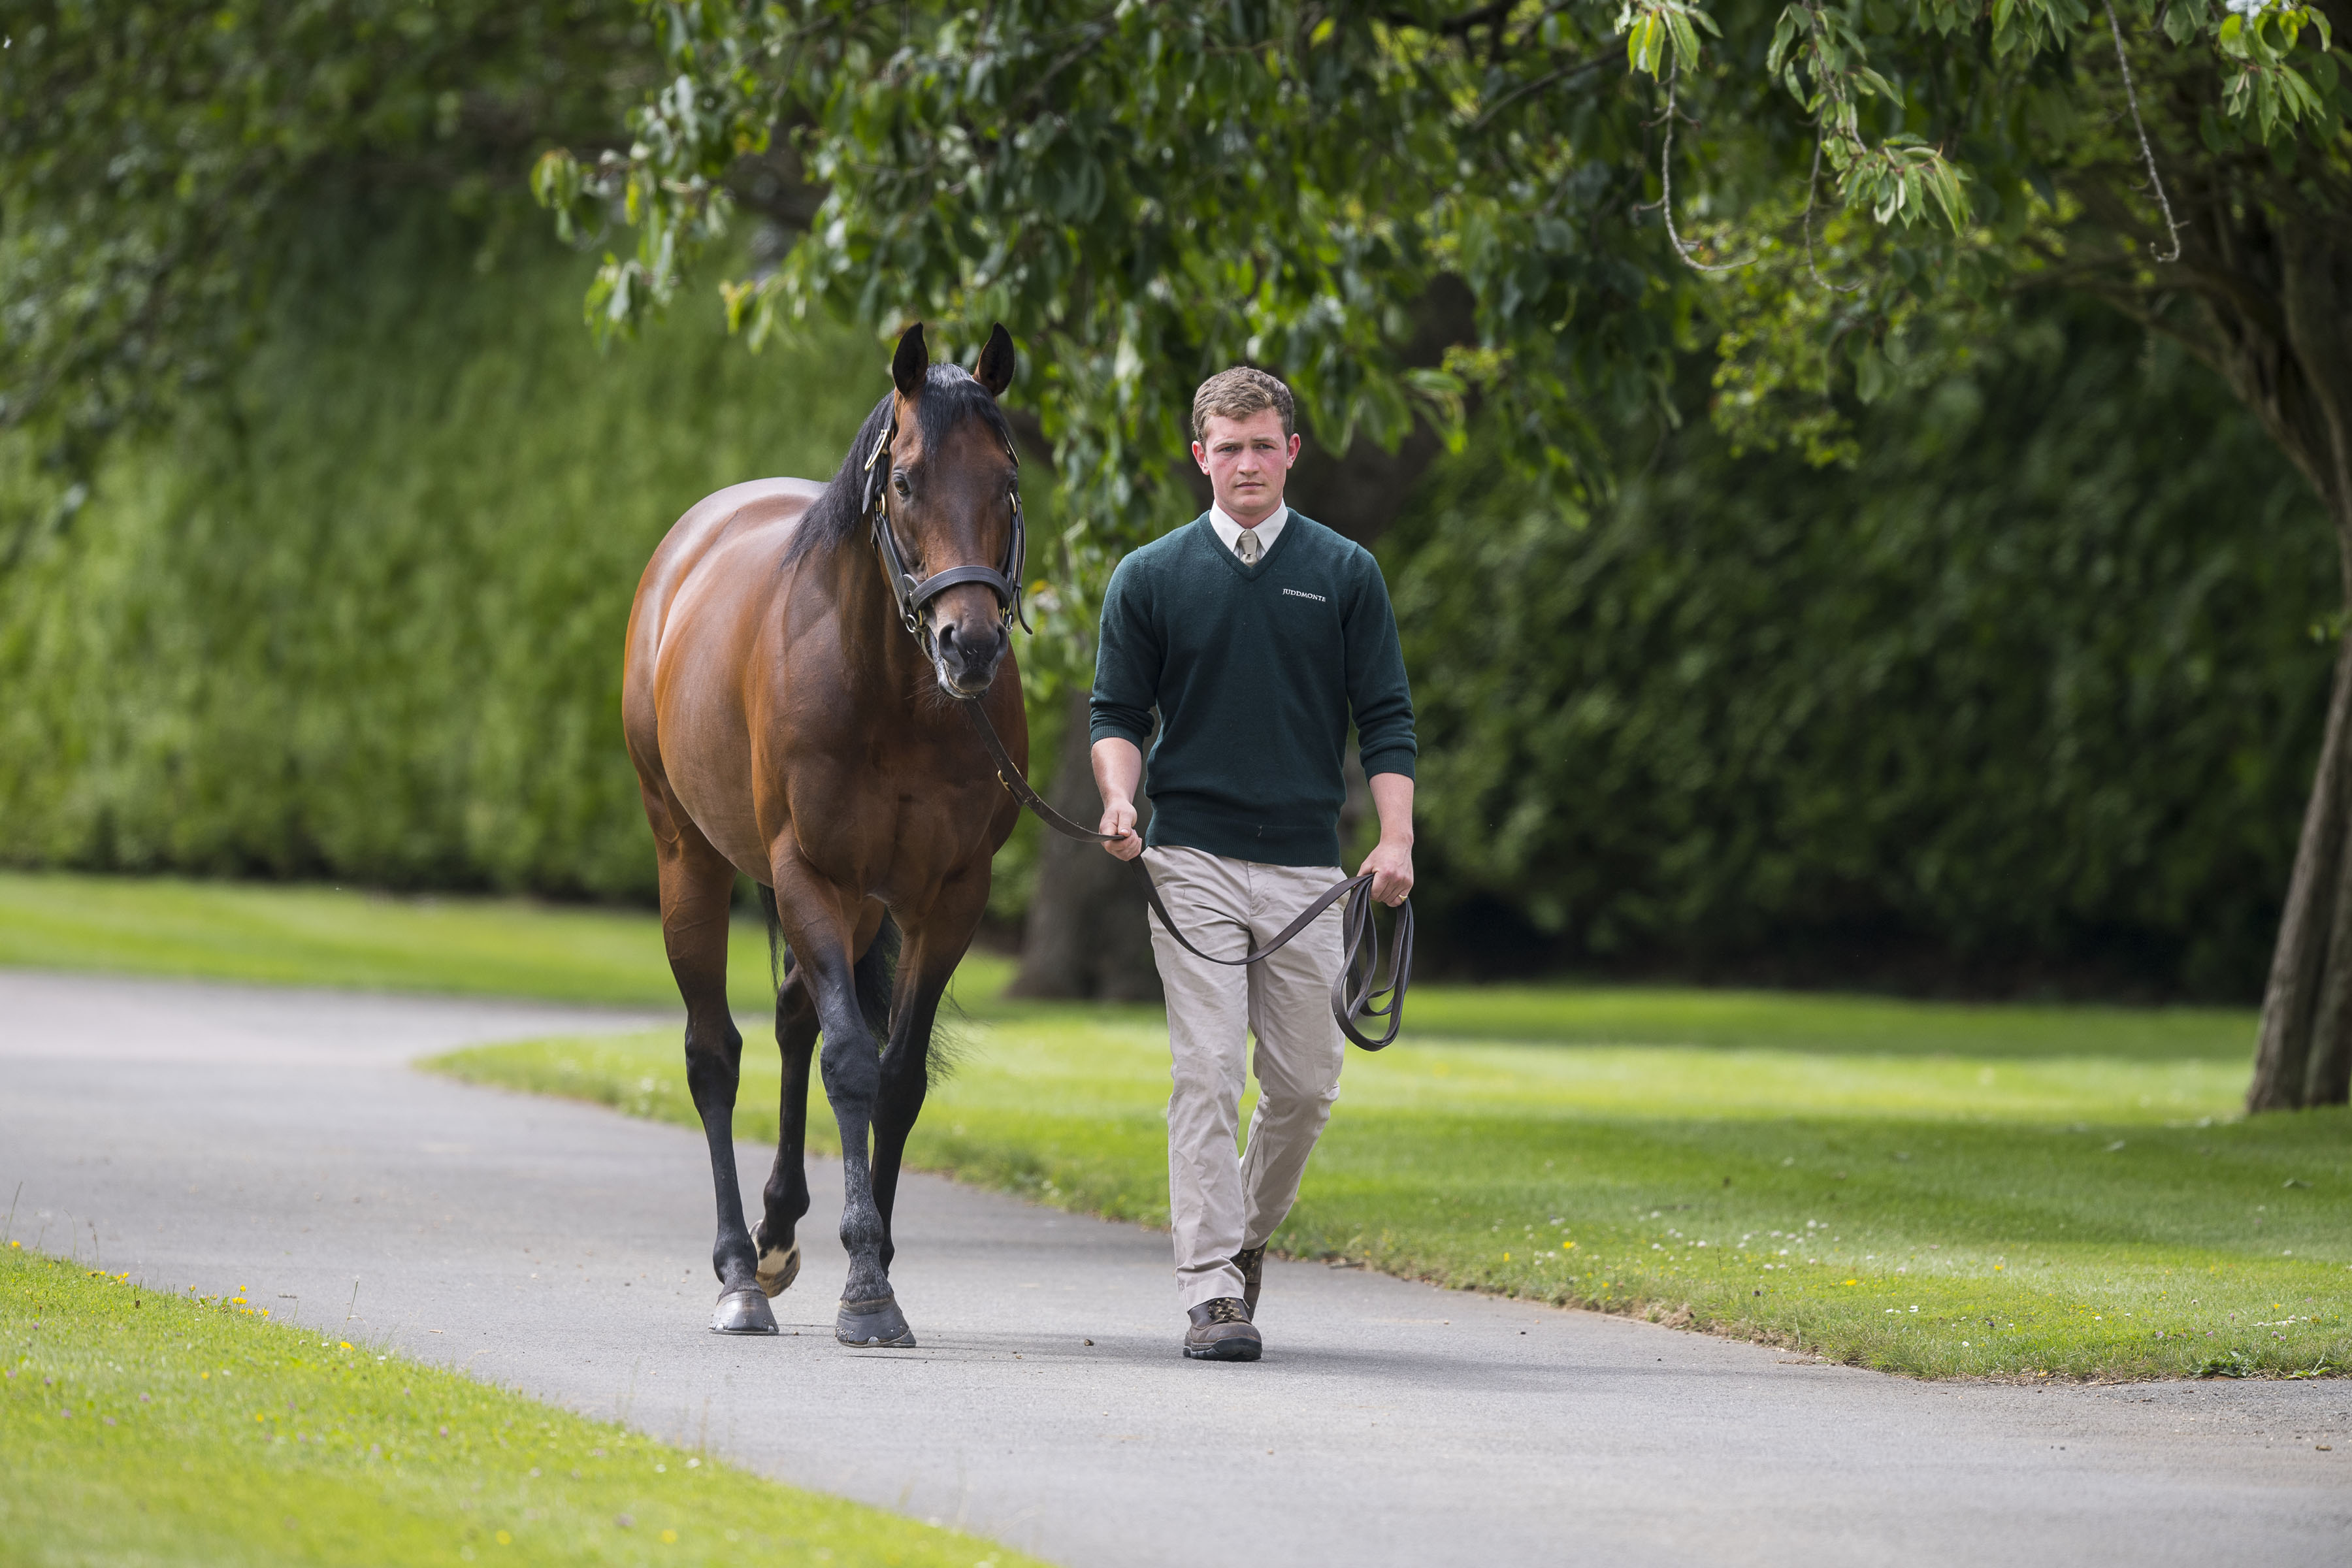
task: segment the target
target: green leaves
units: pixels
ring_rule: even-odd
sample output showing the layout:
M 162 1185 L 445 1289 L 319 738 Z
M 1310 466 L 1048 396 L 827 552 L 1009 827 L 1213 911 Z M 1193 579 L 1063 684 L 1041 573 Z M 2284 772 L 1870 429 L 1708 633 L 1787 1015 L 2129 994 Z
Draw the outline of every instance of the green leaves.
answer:
M 1700 47 L 1696 29 L 1701 26 L 1719 38 L 1721 30 L 1706 11 L 1679 0 L 1627 0 L 1617 18 L 1615 29 L 1625 37 L 1629 70 L 1659 78 L 1670 47 L 1678 69 L 1695 68 L 1699 61 Z
M 2336 63 L 2332 58 L 2332 26 L 2325 14 L 2311 6 L 2270 0 L 2232 0 L 2231 14 L 2221 24 L 2215 37 L 2221 53 L 2234 64 L 2225 87 L 2228 113 L 2241 120 L 2252 120 L 2263 140 L 2268 142 L 2282 129 L 2330 118 L 2328 100 L 2337 79 Z M 2292 62 L 2298 43 L 2305 31 L 2315 32 L 2316 54 L 2308 77 Z
M 811 189 L 810 211 L 781 221 L 774 264 L 719 287 L 727 319 L 756 344 L 824 314 L 856 321 L 879 335 L 914 316 L 945 325 L 1000 318 L 1019 325 L 1025 372 L 1013 396 L 1034 409 L 1076 519 L 1064 542 L 1070 637 L 1083 637 L 1086 589 L 1131 542 L 1190 514 L 1180 483 L 1185 402 L 1200 376 L 1240 359 L 1278 368 L 1294 384 L 1311 433 L 1326 447 L 1395 441 L 1418 425 L 1452 442 L 1472 410 L 1503 410 L 1511 463 L 1562 489 L 1606 489 L 1613 458 L 1594 415 L 1646 406 L 1671 419 L 1666 390 L 1671 353 L 1717 330 L 1698 257 L 1762 258 L 1765 272 L 1792 289 L 1855 291 L 1818 317 L 1822 331 L 1883 345 L 1908 300 L 1936 288 L 1976 296 L 2069 258 L 2117 254 L 2097 237 L 2131 233 L 2155 196 L 2130 126 L 2104 0 L 1627 0 L 1599 6 L 1496 8 L 1466 0 L 1405 0 L 1377 15 L 1285 0 L 1217 7 L 1136 6 L 1108 0 L 873 7 L 854 0 L 648 8 L 666 75 L 630 121 L 630 145 L 548 161 L 536 184 L 561 228 L 583 244 L 616 216 L 635 229 L 634 253 L 608 257 L 588 302 L 600 331 L 625 332 L 673 299 L 758 182 L 784 165 Z M 2267 139 L 2292 121 L 2331 135 L 2325 52 L 2278 53 L 2318 35 L 2306 12 L 2282 7 L 2228 33 L 2212 0 L 2138 10 L 2131 50 L 2176 49 L 2161 68 L 2172 101 L 2194 101 L 2224 47 L 2242 50 L 2242 90 L 2222 106 Z M 1857 269 L 1832 281 L 1814 261 L 1815 233 L 1850 216 L 1903 237 L 1894 250 L 1852 247 Z M 1663 122 L 1654 91 L 1626 92 L 1606 63 L 1666 84 L 1675 113 Z M 1891 395 L 1903 380 L 1853 364 L 1836 383 Z M 1769 335 L 1772 351 L 1825 363 L 1831 343 Z M 1860 257 L 1910 256 L 1901 275 L 1876 275 Z

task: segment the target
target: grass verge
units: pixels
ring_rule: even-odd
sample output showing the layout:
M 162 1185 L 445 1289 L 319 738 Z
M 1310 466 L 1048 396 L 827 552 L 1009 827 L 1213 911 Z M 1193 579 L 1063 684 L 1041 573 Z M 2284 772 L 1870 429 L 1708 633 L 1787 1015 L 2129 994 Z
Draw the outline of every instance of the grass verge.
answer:
M 12 1246 L 0 1251 L 0 1334 L 6 1336 L 0 1420 L 0 1557 L 23 1564 L 303 1563 L 739 1563 L 745 1561 L 969 1568 L 1033 1562 L 974 1538 L 768 1481 L 694 1453 L 373 1348 L 270 1323 L 243 1297 L 203 1300 L 157 1291 Z
M 0 966 L 97 971 L 257 983 L 522 997 L 669 1009 L 678 1006 L 656 916 L 649 910 L 562 906 L 480 896 L 401 896 L 328 887 L 0 871 Z M 2255 1019 L 2244 1009 L 2055 1007 L 1918 1003 L 1869 997 L 1651 987 L 1547 985 L 1477 987 L 1423 984 L 1411 994 L 1412 1037 L 1782 1048 L 1811 1053 L 2113 1056 L 2151 1060 L 2249 1057 Z M 757 921 L 738 921 L 730 940 L 730 997 L 738 1013 L 759 1018 L 771 1005 L 765 936 Z M 972 953 L 959 972 L 958 993 L 981 1017 L 1026 1016 L 993 1002 L 1012 970 L 998 955 Z
M 551 999 L 582 1004 L 670 1008 L 678 1005 L 656 916 L 648 910 L 550 905 L 520 899 L 394 895 L 328 887 L 0 871 L 0 965 L 268 984 Z M 733 1005 L 756 1014 L 771 1005 L 764 932 L 756 921 L 737 922 L 731 938 Z
M 2247 1070 L 2238 1059 L 2021 1057 L 1995 1038 L 1972 1054 L 1907 1057 L 1705 1047 L 1573 1047 L 1433 1040 L 1418 1035 L 1378 1058 L 1350 1051 L 1342 1100 L 1277 1248 L 1463 1287 L 1643 1315 L 1798 1346 L 1842 1361 L 1921 1376 L 2092 1377 L 2333 1373 L 2352 1361 L 2352 1237 L 2342 1221 L 2352 1189 L 2352 1118 L 2339 1110 L 2234 1121 Z M 1000 1008 L 969 1025 L 961 1069 L 932 1094 L 909 1151 L 917 1164 L 1074 1209 L 1165 1225 L 1165 1035 L 1155 1016 L 1139 1009 Z M 592 1100 L 638 1115 L 696 1125 L 671 1033 L 514 1044 L 452 1053 L 432 1065 L 467 1080 Z M 772 1051 L 747 1050 L 738 1132 L 772 1139 L 778 1079 Z M 813 1148 L 833 1136 L 821 1105 L 811 1121 Z

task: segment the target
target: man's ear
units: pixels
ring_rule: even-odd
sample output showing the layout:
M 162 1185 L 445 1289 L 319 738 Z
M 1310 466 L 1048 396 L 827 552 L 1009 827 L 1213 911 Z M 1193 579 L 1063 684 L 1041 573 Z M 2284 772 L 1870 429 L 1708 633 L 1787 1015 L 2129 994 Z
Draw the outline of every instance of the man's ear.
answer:
M 993 395 L 1001 397 L 1012 383 L 1016 369 L 1017 356 L 1013 342 L 1003 323 L 995 323 L 977 362 L 974 377 Z
M 893 380 L 900 397 L 911 400 L 916 397 L 922 388 L 929 360 L 921 321 L 917 321 L 907 328 L 899 339 L 892 363 Z

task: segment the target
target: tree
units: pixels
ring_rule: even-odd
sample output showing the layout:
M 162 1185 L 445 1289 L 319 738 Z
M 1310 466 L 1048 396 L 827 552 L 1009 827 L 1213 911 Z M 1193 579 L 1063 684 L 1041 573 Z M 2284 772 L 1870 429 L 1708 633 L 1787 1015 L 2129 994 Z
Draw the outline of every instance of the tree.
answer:
M 2348 1 L 1927 0 L 1918 5 L 1629 0 L 1622 5 L 1424 0 L 1369 6 L 1258 0 L 1215 7 L 1024 0 L 974 8 L 774 1 L 664 6 L 656 31 L 670 83 L 635 113 L 628 149 L 542 162 L 537 188 L 575 234 L 619 217 L 638 230 L 633 254 L 609 256 L 589 303 L 606 331 L 667 304 L 735 211 L 744 160 L 787 158 L 824 195 L 773 269 L 721 285 L 729 315 L 756 341 L 821 309 L 879 325 L 908 315 L 1022 321 L 1032 361 L 1024 380 L 1074 500 L 1064 624 L 1079 626 L 1108 560 L 1171 521 L 1181 400 L 1198 373 L 1243 357 L 1282 367 L 1327 446 L 1399 442 L 1418 426 L 1456 441 L 1469 399 L 1497 418 L 1504 461 L 1552 485 L 1606 488 L 1612 463 L 1595 409 L 1644 407 L 1670 421 L 1673 352 L 1713 338 L 1720 356 L 1715 418 L 1747 441 L 1796 440 L 1822 461 L 1850 457 L 1849 410 L 1958 355 L 2024 290 L 2086 291 L 2191 345 L 2246 399 L 2352 537 L 2352 374 L 2346 89 L 2332 47 Z M 2343 1100 L 2352 1058 L 2352 662 L 2341 668 L 2269 993 L 2252 1105 Z M 1407 353 L 1420 310 L 1444 287 L 1467 291 L 1467 328 L 1432 365 Z
M 433 192 L 482 213 L 515 186 L 533 146 L 601 129 L 642 91 L 649 66 L 630 47 L 643 24 L 611 0 L 446 0 L 429 5 L 408 0 L 33 0 L 0 20 L 0 431 L 21 431 L 55 479 L 49 517 L 18 520 L 0 545 L 0 563 L 15 558 L 33 527 L 69 521 L 114 435 L 156 423 L 190 393 L 220 387 L 253 347 L 289 260 L 327 203 L 375 192 Z

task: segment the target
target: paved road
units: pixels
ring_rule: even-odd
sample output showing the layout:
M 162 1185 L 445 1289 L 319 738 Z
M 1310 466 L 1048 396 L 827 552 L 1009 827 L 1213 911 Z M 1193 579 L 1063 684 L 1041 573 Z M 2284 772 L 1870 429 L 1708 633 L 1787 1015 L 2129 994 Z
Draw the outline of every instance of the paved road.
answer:
M 1202 1366 L 1179 1360 L 1164 1238 L 918 1177 L 902 1188 L 898 1287 L 923 1343 L 912 1352 L 847 1352 L 831 1342 L 837 1167 L 816 1170 L 811 1270 L 779 1304 L 786 1337 L 753 1342 L 709 1336 L 709 1186 L 698 1137 L 592 1109 L 465 1088 L 407 1069 L 409 1058 L 458 1043 L 629 1024 L 635 1019 L 543 1006 L 244 989 L 0 972 L 0 1192 L 24 1182 L 16 1234 L 164 1285 L 248 1289 L 300 1321 L 354 1325 L 415 1353 L 667 1436 L 705 1441 L 749 1468 L 976 1531 L 1077 1565 L 1639 1563 L 2341 1564 L 2352 1560 L 2352 1384 L 2210 1384 L 2045 1390 L 1917 1384 L 1622 1320 L 1487 1300 L 1311 1264 L 1270 1264 L 1264 1321 L 1273 1349 L 1257 1366 Z M 765 1152 L 743 1149 L 747 1185 L 764 1172 Z

